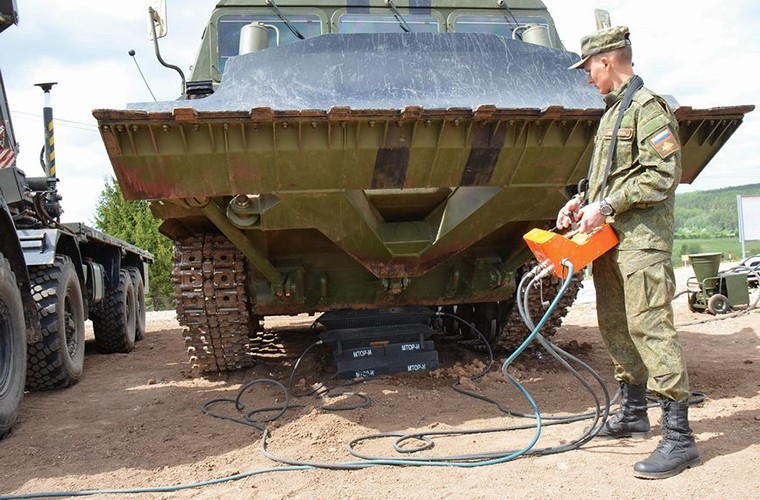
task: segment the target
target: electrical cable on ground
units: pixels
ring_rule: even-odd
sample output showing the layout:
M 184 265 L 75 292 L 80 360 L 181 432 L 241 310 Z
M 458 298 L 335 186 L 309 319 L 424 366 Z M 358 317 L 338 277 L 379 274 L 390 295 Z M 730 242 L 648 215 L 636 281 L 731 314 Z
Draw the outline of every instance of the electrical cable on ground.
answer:
M 569 285 L 572 274 L 572 264 L 568 263 L 569 269 L 568 276 L 559 292 L 541 319 L 527 338 L 503 363 L 501 370 L 513 386 L 517 388 L 533 409 L 533 413 L 525 415 L 534 419 L 533 423 L 515 428 L 534 429 L 533 436 L 522 449 L 467 455 L 418 459 L 414 458 L 372 457 L 364 458 L 355 450 L 355 446 L 360 442 L 381 437 L 386 438 L 390 436 L 398 438 L 395 449 L 401 449 L 401 443 L 410 439 L 417 439 L 426 444 L 420 449 L 426 449 L 432 447 L 431 435 L 453 434 L 450 432 L 427 432 L 416 435 L 397 433 L 362 437 L 352 441 L 348 446 L 352 453 L 362 459 L 358 461 L 331 463 L 293 460 L 270 453 L 267 448 L 268 430 L 261 422 L 267 422 L 279 417 L 290 407 L 287 390 L 283 384 L 270 379 L 260 379 L 249 383 L 242 387 L 235 399 L 221 398 L 210 401 L 203 405 L 202 410 L 205 414 L 219 418 L 223 418 L 255 427 L 263 431 L 260 448 L 262 455 L 287 466 L 248 472 L 214 480 L 215 482 L 193 483 L 184 487 L 198 487 L 227 480 L 231 481 L 266 471 L 301 470 L 308 468 L 321 468 L 347 470 L 385 465 L 404 466 L 421 466 L 474 467 L 502 463 L 513 460 L 530 452 L 538 440 L 542 429 L 542 416 L 535 401 L 525 388 L 507 370 L 510 365 L 536 337 L 559 302 Z M 241 401 L 242 395 L 250 390 L 254 385 L 271 384 L 279 388 L 286 395 L 282 406 L 257 408 L 248 411 L 243 419 L 225 416 L 211 412 L 210 407 L 222 402 L 233 404 L 237 410 L 242 410 L 244 406 Z M 178 486 L 171 489 L 88 490 L 77 494 L 116 493 L 124 493 L 172 491 Z M 584 438 L 590 438 L 599 427 L 599 406 L 594 414 L 596 421 L 578 442 L 582 442 Z M 252 415 L 266 411 L 278 411 L 275 416 L 259 421 L 252 419 Z M 475 431 L 456 431 L 458 435 L 488 432 L 503 432 L 513 428 L 500 428 Z M 304 352 L 295 365 L 289 381 L 292 387 L 295 372 L 305 352 Z M 552 449 L 543 449 L 533 453 L 542 454 L 560 451 Z M 489 345 L 489 369 L 492 363 L 493 356 Z M 472 324 L 466 323 L 484 340 L 481 334 Z M 49 494 L 49 496 L 59 496 L 73 492 L 65 492 L 61 494 Z M 517 413 L 507 409 L 505 413 L 512 415 Z M 608 411 L 608 407 L 604 409 L 605 419 Z M 522 280 L 518 293 L 526 280 Z M 487 371 L 476 377 L 484 376 Z
M 355 439 L 349 445 L 349 450 L 353 455 L 364 459 L 358 462 L 350 462 L 330 463 L 295 460 L 277 456 L 267 450 L 268 431 L 262 435 L 261 449 L 262 454 L 275 461 L 289 465 L 309 465 L 320 468 L 339 469 L 351 469 L 382 465 L 465 467 L 475 467 L 502 463 L 513 460 L 530 452 L 540 437 L 542 425 L 542 418 L 537 405 L 531 395 L 507 370 L 510 365 L 525 349 L 533 340 L 553 312 L 569 285 L 573 274 L 572 263 L 567 262 L 569 269 L 568 276 L 559 292 L 533 331 L 502 365 L 502 372 L 526 399 L 533 410 L 534 423 L 524 428 L 534 428 L 535 432 L 529 442 L 522 449 L 468 455 L 428 458 L 411 458 L 401 459 L 390 457 L 365 457 L 355 450 L 355 446 L 360 442 L 372 439 L 395 437 L 402 441 L 413 437 L 427 443 L 422 448 L 427 449 L 433 446 L 427 441 L 431 435 L 462 434 L 462 431 L 448 431 L 426 432 L 415 435 L 395 433 L 378 434 Z M 498 429 L 488 429 L 484 432 L 496 432 Z M 467 435 L 478 431 L 465 431 Z M 511 429 L 501 428 L 501 432 Z M 398 439 L 395 447 L 400 447 Z
M 299 357 L 292 370 L 287 386 L 273 379 L 257 379 L 242 386 L 235 398 L 220 398 L 211 400 L 201 405 L 201 411 L 208 416 L 228 420 L 261 430 L 260 452 L 266 457 L 284 465 L 253 470 L 220 478 L 175 486 L 34 493 L 0 496 L 0 500 L 6 499 L 93 495 L 98 494 L 134 494 L 172 492 L 224 483 L 265 473 L 323 469 L 350 470 L 381 466 L 476 467 L 504 463 L 526 455 L 547 455 L 576 449 L 591 440 L 603 426 L 619 393 L 611 399 L 602 378 L 586 363 L 555 345 L 539 333 L 569 286 L 573 273 L 573 264 L 565 260 L 568 275 L 558 293 L 536 325 L 530 316 L 527 295 L 531 286 L 535 288 L 550 271 L 537 266 L 523 277 L 518 285 L 516 305 L 523 320 L 531 330 L 530 334 L 501 366 L 502 373 L 526 400 L 532 409 L 532 413 L 517 412 L 504 407 L 497 401 L 463 388 L 458 380 L 452 386 L 455 391 L 492 404 L 506 415 L 532 419 L 528 424 L 486 429 L 439 431 L 423 431 L 416 433 L 387 433 L 365 436 L 354 439 L 347 444 L 349 452 L 360 460 L 339 462 L 301 461 L 278 456 L 268 450 L 269 430 L 266 424 L 280 418 L 287 410 L 306 406 L 292 403 L 290 398 L 311 396 L 322 391 L 322 410 L 341 411 L 369 406 L 369 396 L 355 392 L 333 393 L 337 389 L 362 382 L 367 379 L 357 379 L 329 389 L 322 382 L 307 393 L 294 395 L 293 386 L 296 372 L 304 356 L 323 341 L 318 341 L 309 346 Z M 525 388 L 507 371 L 512 362 L 522 353 L 533 340 L 537 340 L 541 346 L 571 373 L 591 395 L 596 406 L 592 412 L 562 417 L 541 415 L 537 404 Z M 360 444 L 371 440 L 395 438 L 393 448 L 397 453 L 405 455 L 434 448 L 434 437 L 496 433 L 534 429 L 533 437 L 520 449 L 427 458 L 402 458 L 365 455 L 356 449 Z M 254 386 L 273 385 L 284 395 L 281 405 L 257 407 L 246 411 L 242 418 L 214 412 L 211 408 L 221 404 L 233 405 L 238 412 L 245 410 L 244 395 L 251 392 Z M 588 419 L 594 420 L 578 438 L 559 446 L 534 449 L 544 426 L 565 424 Z M 490 345 L 474 325 L 450 313 L 438 312 L 437 316 L 448 316 L 462 322 L 475 332 L 487 346 L 489 359 L 485 369 L 469 380 L 477 380 L 489 373 L 494 361 Z M 601 402 L 591 386 L 569 362 L 575 363 L 588 372 L 600 387 L 603 395 Z M 357 397 L 361 400 L 357 404 L 328 406 L 324 401 L 336 396 Z M 704 393 L 694 393 L 695 398 L 689 404 L 697 404 L 704 400 Z M 412 441 L 420 442 L 416 447 L 405 443 Z M 254 418 L 264 413 L 272 413 L 267 417 Z

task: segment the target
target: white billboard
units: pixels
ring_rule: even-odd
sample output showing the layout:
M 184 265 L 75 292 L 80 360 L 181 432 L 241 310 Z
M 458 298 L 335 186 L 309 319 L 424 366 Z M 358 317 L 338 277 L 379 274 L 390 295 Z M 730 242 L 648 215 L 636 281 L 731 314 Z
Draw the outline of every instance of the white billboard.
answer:
M 760 197 L 748 197 L 738 196 L 739 206 L 739 218 L 740 234 L 742 241 L 749 241 L 760 240 Z

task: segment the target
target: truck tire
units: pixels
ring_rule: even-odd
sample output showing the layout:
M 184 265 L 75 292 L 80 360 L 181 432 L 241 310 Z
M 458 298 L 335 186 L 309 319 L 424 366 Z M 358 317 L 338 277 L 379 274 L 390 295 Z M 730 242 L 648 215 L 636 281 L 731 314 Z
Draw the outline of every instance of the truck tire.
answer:
M 41 325 L 41 340 L 28 346 L 26 387 L 31 390 L 45 390 L 63 388 L 73 385 L 80 379 L 83 370 L 85 346 L 84 331 L 85 316 L 81 288 L 74 264 L 68 256 L 57 255 L 54 264 L 30 267 L 30 279 L 32 286 L 32 293 L 36 303 Z
M 26 365 L 25 324 L 23 307 L 15 276 L 7 260 L 0 252 L 0 440 L 9 434 L 17 416 L 23 396 L 26 376 Z
M 136 319 L 135 336 L 135 340 L 139 341 L 143 339 L 146 331 L 146 314 L 144 290 L 144 282 L 142 276 L 136 267 L 126 267 L 125 269 L 129 272 L 132 282 L 135 298 L 135 315 Z
M 92 317 L 96 347 L 99 352 L 104 354 L 117 353 L 128 353 L 134 348 L 136 331 L 136 318 L 135 295 L 130 274 L 123 268 L 120 272 L 118 286 L 114 289 L 108 291 L 99 310 L 93 312 Z

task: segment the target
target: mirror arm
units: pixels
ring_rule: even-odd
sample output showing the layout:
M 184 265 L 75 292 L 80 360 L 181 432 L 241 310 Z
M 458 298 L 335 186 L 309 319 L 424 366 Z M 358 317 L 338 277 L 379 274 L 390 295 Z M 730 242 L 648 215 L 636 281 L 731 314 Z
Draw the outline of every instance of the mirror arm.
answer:
M 160 53 L 154 20 L 156 12 L 152 7 L 148 7 L 151 22 L 151 26 L 153 37 L 154 47 L 156 56 L 160 64 L 167 68 L 176 70 L 180 76 L 182 81 L 181 86 L 181 94 L 185 96 L 186 90 L 186 79 L 184 74 L 178 66 L 170 64 L 164 61 Z

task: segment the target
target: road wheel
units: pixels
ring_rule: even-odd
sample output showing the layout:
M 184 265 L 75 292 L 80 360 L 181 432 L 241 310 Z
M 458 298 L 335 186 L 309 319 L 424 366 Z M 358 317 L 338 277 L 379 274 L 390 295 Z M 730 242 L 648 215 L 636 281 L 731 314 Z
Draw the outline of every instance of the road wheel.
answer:
M 81 376 L 83 370 L 85 345 L 84 338 L 84 309 L 80 283 L 73 263 L 68 256 L 57 255 L 53 265 L 36 266 L 30 269 L 30 278 L 32 285 L 32 293 L 36 303 L 41 325 L 41 340 L 28 346 L 26 387 L 32 390 L 47 390 L 68 387 L 77 382 Z
M 461 310 L 461 317 L 475 326 L 487 342 L 492 343 L 497 337 L 503 327 L 509 309 L 505 302 L 500 303 L 494 302 L 485 303 L 467 304 L 460 306 Z M 461 328 L 464 337 L 471 337 L 477 339 L 478 335 L 469 327 L 462 325 Z
M 445 313 L 445 315 L 436 317 L 436 323 L 434 323 L 434 328 L 440 330 L 448 335 L 456 335 L 460 333 L 460 322 L 451 316 L 456 314 L 456 306 L 439 306 L 437 309 L 438 312 Z
M 132 280 L 128 271 L 121 269 L 118 286 L 114 289 L 108 291 L 99 310 L 93 312 L 92 318 L 96 346 L 99 352 L 107 354 L 120 352 L 125 353 L 129 352 L 134 348 L 136 331 L 136 303 Z
M 0 252 L 0 439 L 4 438 L 10 431 L 16 419 L 23 396 L 26 376 L 26 360 L 25 327 L 23 306 L 15 277 L 7 261 Z
M 728 313 L 731 309 L 728 299 L 725 295 L 719 294 L 714 294 L 709 298 L 707 307 L 709 312 L 714 315 L 723 314 Z
M 135 336 L 136 341 L 142 340 L 144 337 L 146 329 L 146 314 L 144 290 L 144 282 L 142 276 L 137 268 L 133 267 L 126 267 L 125 269 L 129 272 L 132 282 L 135 299 L 135 315 L 136 319 Z

